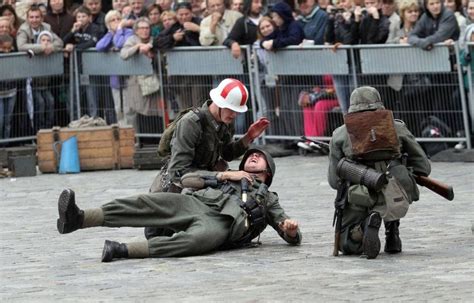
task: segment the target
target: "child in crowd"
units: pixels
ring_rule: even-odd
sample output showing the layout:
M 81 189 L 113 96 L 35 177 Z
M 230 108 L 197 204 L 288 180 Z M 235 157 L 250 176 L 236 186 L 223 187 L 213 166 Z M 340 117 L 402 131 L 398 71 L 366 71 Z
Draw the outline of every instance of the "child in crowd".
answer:
M 75 49 L 82 50 L 95 46 L 100 35 L 100 28 L 96 25 L 92 23 L 92 15 L 90 10 L 84 6 L 80 6 L 76 11 L 76 21 L 73 26 L 71 32 L 66 35 L 63 39 L 65 46 L 65 52 L 71 52 Z M 88 115 L 92 117 L 98 117 L 97 94 L 92 82 L 86 88 Z
M 278 31 L 275 22 L 268 16 L 261 16 L 257 29 L 257 39 L 254 44 L 254 50 L 256 57 L 258 60 L 259 82 L 261 87 L 261 94 L 263 99 L 257 113 L 258 116 L 268 117 L 272 121 L 278 120 L 279 103 L 275 93 L 276 80 L 274 76 L 268 75 L 267 66 L 267 51 L 259 45 L 266 39 L 270 39 L 275 36 Z M 269 134 L 275 134 L 276 132 L 272 123 L 267 130 Z
M 0 139 L 6 139 L 10 138 L 11 127 L 11 123 L 14 107 L 16 102 L 17 94 L 17 85 L 16 81 L 8 80 L 0 81 Z M 0 55 L 4 53 L 9 53 L 13 51 L 13 39 L 10 35 L 4 34 L 0 36 Z
M 53 95 L 50 90 L 51 81 L 50 77 L 42 77 L 33 79 L 32 84 L 33 99 L 34 105 L 34 110 L 35 114 L 34 116 L 35 132 L 41 129 L 46 128 L 52 128 L 54 121 L 54 99 Z M 45 48 L 52 47 L 53 39 L 51 32 L 47 31 L 43 31 L 38 34 L 37 43 L 38 44 Z

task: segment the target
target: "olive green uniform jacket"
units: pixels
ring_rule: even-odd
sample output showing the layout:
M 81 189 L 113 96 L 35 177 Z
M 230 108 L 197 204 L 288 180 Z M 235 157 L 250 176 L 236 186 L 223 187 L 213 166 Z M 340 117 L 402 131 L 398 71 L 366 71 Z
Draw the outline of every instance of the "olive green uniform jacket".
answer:
M 234 133 L 234 127 L 215 120 L 209 111 L 209 106 L 213 101 L 207 101 L 200 109 L 206 120 L 202 124 L 199 116 L 191 110 L 178 121 L 171 143 L 171 155 L 167 170 L 169 179 L 173 182 L 179 182 L 180 177 L 187 173 L 199 170 L 217 171 L 216 165 L 220 159 L 230 161 L 243 155 L 248 147 L 244 145 L 242 138 L 236 141 L 233 139 Z M 152 192 L 161 191 L 156 189 L 156 179 L 151 190 Z M 157 178 L 161 178 L 160 174 Z
M 413 174 L 428 176 L 431 171 L 431 165 L 425 153 L 422 148 L 416 141 L 414 137 L 403 122 L 399 120 L 395 120 L 395 128 L 399 141 L 401 154 L 407 153 L 406 166 L 401 164 L 399 160 L 392 162 L 390 172 L 400 183 L 408 194 L 409 202 L 416 201 L 419 199 L 419 192 Z M 345 124 L 334 131 L 332 137 L 330 144 L 329 166 L 328 173 L 328 182 L 332 188 L 337 189 L 340 179 L 336 173 L 337 163 L 344 157 L 357 161 L 354 157 Z M 347 245 L 349 228 L 350 229 L 364 220 L 372 209 L 381 204 L 385 203 L 382 193 L 376 193 L 361 186 L 365 188 L 374 201 L 374 205 L 367 207 L 363 207 L 349 200 L 343 212 L 343 217 L 341 235 L 341 246 Z M 381 152 L 375 156 L 379 159 L 386 159 L 385 166 L 391 162 L 392 155 Z M 380 167 L 376 165 L 382 161 L 365 161 L 362 163 L 380 171 Z M 359 243 L 351 248 L 349 253 L 358 253 L 360 249 Z
M 241 189 L 239 183 L 229 182 L 223 186 L 215 188 L 208 187 L 194 192 L 185 189 L 182 194 L 170 193 L 151 193 L 128 198 L 115 200 L 102 206 L 102 210 L 104 214 L 104 226 L 113 227 L 156 227 L 167 232 L 148 240 L 149 257 L 170 257 L 199 255 L 222 248 L 239 242 L 249 230 L 249 226 L 246 213 L 240 206 Z M 278 224 L 288 218 L 279 203 L 277 194 L 269 191 L 265 195 L 265 201 L 267 205 L 266 223 L 272 226 L 285 241 L 293 245 L 300 244 L 302 236 L 299 230 L 296 238 L 290 238 L 279 229 Z M 256 181 L 248 194 L 249 198 L 254 198 L 260 183 Z

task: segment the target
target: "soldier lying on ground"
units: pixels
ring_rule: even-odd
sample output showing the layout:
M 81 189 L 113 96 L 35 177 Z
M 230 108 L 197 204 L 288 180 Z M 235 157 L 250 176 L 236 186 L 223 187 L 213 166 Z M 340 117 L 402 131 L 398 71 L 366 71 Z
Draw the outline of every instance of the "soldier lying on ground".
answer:
M 253 238 L 257 238 L 269 223 L 287 243 L 294 245 L 300 244 L 302 237 L 296 221 L 290 219 L 279 204 L 277 194 L 268 190 L 274 176 L 276 167 L 272 157 L 263 150 L 256 148 L 247 151 L 240 164 L 239 171 L 209 172 L 204 175 L 194 173 L 183 176 L 182 183 L 194 189 L 185 188 L 181 194 L 171 193 L 150 193 L 127 198 L 117 199 L 103 205 L 99 208 L 82 210 L 76 205 L 74 192 L 69 189 L 64 190 L 59 197 L 58 205 L 59 217 L 57 223 L 58 233 L 65 234 L 77 230 L 96 226 L 119 227 L 156 227 L 170 232 L 170 236 L 156 236 L 140 242 L 120 243 L 106 240 L 103 249 L 102 262 L 109 262 L 115 258 L 173 257 L 199 255 L 216 250 L 241 247 L 249 244 Z

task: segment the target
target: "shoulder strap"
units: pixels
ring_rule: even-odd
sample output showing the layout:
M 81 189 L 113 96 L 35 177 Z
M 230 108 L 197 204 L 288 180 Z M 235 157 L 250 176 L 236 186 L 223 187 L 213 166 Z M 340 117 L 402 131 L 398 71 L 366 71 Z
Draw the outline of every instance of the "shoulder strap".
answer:
M 203 112 L 198 108 L 192 108 L 193 112 L 198 116 L 200 124 L 201 124 L 201 128 L 204 130 L 207 125 L 207 120 L 204 112 Z

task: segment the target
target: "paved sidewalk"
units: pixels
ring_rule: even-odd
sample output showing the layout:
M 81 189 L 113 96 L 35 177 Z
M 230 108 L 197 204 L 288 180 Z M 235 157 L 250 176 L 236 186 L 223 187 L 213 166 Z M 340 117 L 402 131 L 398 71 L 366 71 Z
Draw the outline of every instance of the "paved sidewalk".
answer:
M 298 247 L 287 246 L 270 227 L 261 235 L 262 247 L 214 253 L 198 257 L 115 261 L 111 263 L 101 263 L 100 259 L 104 240 L 109 239 L 124 242 L 142 239 L 143 229 L 125 228 L 118 229 L 98 228 L 83 230 L 61 236 L 56 229 L 58 195 L 63 188 L 68 187 L 75 189 L 78 203 L 82 208 L 97 207 L 113 198 L 146 192 L 157 171 L 143 171 L 129 170 L 92 172 L 69 175 L 50 174 L 18 179 L 0 179 L 0 302 L 173 302 L 177 301 L 220 302 L 300 302 L 353 301 L 431 301 L 472 302 L 474 297 L 474 208 L 473 197 L 474 163 L 433 163 L 432 177 L 453 185 L 455 190 L 455 201 L 449 202 L 425 188 L 421 188 L 421 200 L 413 204 L 406 218 L 402 219 L 401 230 L 403 253 L 399 255 L 388 255 L 382 252 L 376 260 L 370 260 L 348 256 L 332 257 L 333 231 L 331 226 L 335 193 L 326 182 L 327 158 L 311 156 L 276 158 L 277 172 L 272 189 L 278 192 L 286 212 L 300 222 L 303 235 L 302 245 Z M 383 227 L 380 232 L 383 243 Z

